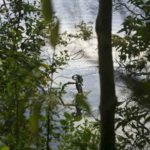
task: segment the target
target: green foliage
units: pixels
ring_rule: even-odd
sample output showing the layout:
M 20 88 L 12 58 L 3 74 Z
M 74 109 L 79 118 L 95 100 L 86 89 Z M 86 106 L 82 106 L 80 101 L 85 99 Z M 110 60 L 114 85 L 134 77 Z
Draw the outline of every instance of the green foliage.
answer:
M 63 36 L 63 39 L 60 37 L 60 42 L 64 44 L 64 46 L 67 44 L 66 41 L 71 41 L 73 39 L 80 39 L 86 41 L 90 40 L 92 38 L 93 30 L 92 26 L 87 23 L 86 23 L 83 21 L 82 21 L 77 25 L 75 25 L 76 32 L 75 34 L 69 33 L 69 34 L 66 32 L 64 32 L 62 38 Z M 63 40 L 65 38 L 67 39 Z
M 91 105 L 88 103 L 87 98 L 88 93 L 77 93 L 75 96 L 75 101 L 81 108 L 83 110 L 87 113 L 91 114 Z
M 79 150 L 94 150 L 98 149 L 99 137 L 99 123 L 98 123 L 94 121 L 88 121 L 87 119 L 81 118 L 81 116 L 72 117 L 72 115 L 64 113 L 65 118 L 61 120 L 62 130 L 62 132 L 60 138 L 60 143 L 58 147 L 59 150 L 67 150 L 69 149 L 74 150 L 78 149 Z
M 90 39 L 93 33 L 92 29 L 93 28 L 85 23 L 86 22 L 80 21 L 82 22 L 78 25 L 76 25 L 76 27 L 78 31 L 77 36 L 81 38 L 86 41 Z
M 44 18 L 47 22 L 51 22 L 53 17 L 53 12 L 52 1 L 50 0 L 41 0 L 42 7 L 42 11 Z
M 55 110 L 58 104 L 58 89 L 52 86 L 53 80 L 53 74 L 58 72 L 67 62 L 70 58 L 67 50 L 63 51 L 56 51 L 56 45 L 67 43 L 63 40 L 62 40 L 59 34 L 59 21 L 53 17 L 53 10 L 51 1 L 41 0 L 44 20 L 40 14 L 40 7 L 38 2 L 29 2 L 17 0 L 5 0 L 1 6 L 0 15 L 0 70 L 0 125 L 0 140 L 3 144 L 0 149 L 5 150 L 9 149 L 24 150 L 33 150 L 37 149 L 44 150 L 46 149 L 46 142 L 51 143 L 55 140 L 58 141 L 59 137 L 58 131 L 62 127 L 58 127 L 59 121 L 56 119 L 58 114 Z M 50 56 L 51 60 L 49 64 L 46 63 L 45 59 L 42 59 L 41 55 L 43 52 L 43 48 L 47 39 L 50 39 L 51 45 L 55 50 L 52 56 Z M 90 107 L 86 100 L 86 94 L 76 96 L 76 99 L 86 111 L 90 112 Z M 74 118 L 74 117 L 65 113 L 65 117 L 71 120 L 78 121 L 82 119 L 79 117 Z M 49 33 L 47 36 L 45 32 Z
M 113 36 L 113 45 L 117 50 L 119 52 L 119 56 L 121 63 L 123 63 L 122 67 L 126 70 L 128 74 L 134 75 L 146 75 L 148 74 L 147 70 L 149 66 L 150 56 L 150 34 L 149 29 L 150 31 L 150 26 L 149 17 L 150 9 L 149 5 L 150 1 L 138 0 L 140 1 L 133 0 L 129 0 L 129 4 L 131 4 L 137 11 L 138 12 L 134 12 L 131 10 L 129 11 L 130 15 L 128 15 L 122 25 L 124 27 L 118 32 L 124 33 L 123 37 L 116 35 Z
M 10 148 L 0 141 L 0 150 L 10 150 Z
M 9 150 L 11 149 L 7 146 L 4 146 L 0 148 L 0 150 Z
M 117 148 L 118 150 L 122 149 L 127 150 L 140 149 L 138 150 L 147 149 L 150 145 L 150 136 L 149 138 L 150 130 L 149 124 L 150 122 L 150 113 L 148 109 L 141 108 L 137 103 L 133 102 L 132 98 L 127 100 L 121 105 L 117 108 L 116 120 L 117 144 Z
M 150 81 L 148 79 L 144 79 L 142 80 L 134 78 L 129 76 L 123 75 L 121 78 L 124 80 L 126 85 L 127 85 L 128 89 L 130 89 L 132 92 L 130 96 L 134 102 L 135 101 L 138 102 L 139 105 L 144 107 L 150 109 L 150 92 L 149 94 L 150 88 Z
M 58 44 L 59 38 L 59 21 L 55 18 L 54 19 L 52 2 L 51 0 L 41 0 L 42 12 L 45 20 L 48 26 L 48 31 L 50 35 L 49 38 L 51 44 L 54 49 L 55 49 L 56 45 Z M 56 19 L 56 21 L 54 20 L 55 19 Z
M 149 95 L 150 86 L 149 81 L 149 73 L 150 51 L 150 21 L 149 23 L 150 15 L 150 6 L 149 8 L 150 1 L 138 0 L 129 0 L 128 4 L 122 3 L 119 4 L 128 11 L 128 15 L 125 19 L 122 25 L 122 29 L 118 32 L 123 34 L 121 36 L 113 35 L 113 45 L 118 52 L 119 56 L 119 64 L 122 70 L 123 70 L 123 74 L 127 73 L 121 77 L 126 82 L 127 86 L 132 92 L 129 99 L 128 99 L 121 105 L 117 109 L 116 119 L 117 139 L 117 148 L 127 150 L 140 149 L 149 149 L 150 145 L 150 141 L 149 134 L 150 134 L 149 121 L 150 115 L 149 110 L 150 106 Z M 135 8 L 133 10 L 129 8 Z M 131 5 L 131 7 L 127 6 Z
M 148 149 L 150 145 L 150 136 L 149 138 L 150 130 L 149 124 L 150 122 L 150 114 L 149 110 L 139 106 L 138 104 L 131 99 L 127 99 L 127 100 L 123 102 L 117 107 L 115 120 L 116 142 L 116 149 L 119 150 L 123 150 L 121 149 L 128 150 L 138 149 L 140 150 L 144 149 Z M 57 149 L 64 150 L 70 149 L 73 150 L 77 149 L 81 150 L 85 149 L 86 150 L 96 150 L 98 149 L 98 145 L 100 138 L 99 131 L 100 121 L 96 120 L 92 121 L 89 121 L 89 119 L 82 118 L 81 116 L 72 117 L 72 115 L 68 113 L 64 113 L 64 119 L 60 119 L 61 127 L 61 133 L 59 138 L 60 142 Z
M 50 40 L 51 44 L 55 49 L 55 47 L 58 43 L 59 39 L 59 22 L 57 19 L 57 21 L 54 25 L 51 30 L 51 34 L 50 32 L 51 36 L 50 34 Z
M 67 34 L 68 41 L 61 37 L 59 33 L 59 21 L 53 15 L 53 11 L 52 2 L 49 0 L 41 0 L 42 11 L 44 20 L 40 14 L 40 7 L 37 1 L 33 2 L 16 0 L 5 0 L 1 6 L 0 15 L 0 90 L 0 150 L 7 150 L 11 149 L 22 150 L 34 150 L 38 149 L 42 150 L 46 150 L 46 142 L 51 143 L 54 141 L 58 142 L 58 149 L 62 150 L 69 149 L 94 150 L 98 149 L 98 144 L 100 139 L 99 132 L 99 121 L 89 121 L 81 116 L 75 116 L 67 112 L 66 111 L 61 119 L 58 116 L 58 110 L 56 109 L 58 104 L 58 89 L 53 87 L 52 88 L 53 78 L 53 74 L 58 72 L 67 62 L 70 58 L 67 51 L 68 50 L 57 52 L 55 47 L 59 44 L 66 46 L 72 38 L 80 38 L 84 40 L 90 40 L 92 33 L 92 28 L 83 22 L 76 26 L 77 32 L 75 35 L 71 34 Z M 133 72 L 135 70 L 143 71 L 150 59 L 149 44 L 149 23 L 144 21 L 149 19 L 149 1 L 143 2 L 142 0 L 136 1 L 132 0 L 128 1 L 143 11 L 142 15 L 144 15 L 145 19 L 136 15 L 131 15 L 127 17 L 120 32 L 125 32 L 125 37 L 114 36 L 113 39 L 114 39 L 113 43 L 117 48 L 120 53 L 120 57 L 123 62 L 126 62 L 126 69 Z M 149 136 L 150 130 L 147 125 L 150 121 L 149 113 L 146 109 L 142 109 L 137 105 L 131 105 L 128 101 L 124 107 L 120 106 L 117 110 L 116 125 L 117 129 L 122 129 L 122 135 L 117 134 L 117 145 L 118 149 L 130 149 L 137 148 L 141 149 L 149 144 Z M 46 64 L 44 60 L 41 57 L 42 49 L 48 36 L 51 45 L 55 51 L 50 64 Z M 86 101 L 87 97 L 87 93 L 82 92 L 75 95 L 74 99 L 74 103 L 80 106 L 82 110 L 90 114 L 91 110 L 89 103 Z M 148 100 L 150 87 L 149 81 L 138 83 L 138 88 L 136 88 L 135 93 L 140 94 L 139 90 L 143 93 L 142 98 L 146 96 Z M 128 127 L 134 131 L 129 133 L 127 129 Z M 81 87 L 83 81 L 81 77 L 80 84 Z M 140 95 L 137 96 L 141 99 Z M 129 64 L 129 59 L 131 59 Z
M 45 111 L 48 102 L 53 110 L 57 104 L 55 96 L 53 96 L 57 93 L 53 90 L 49 90 L 49 83 L 53 80 L 49 75 L 57 70 L 65 62 L 65 58 L 61 65 L 61 61 L 65 56 L 66 52 L 63 56 L 55 55 L 55 66 L 52 64 L 47 65 L 41 58 L 42 49 L 45 44 L 45 38 L 44 31 L 47 25 L 43 19 L 41 19 L 39 5 L 37 1 L 33 2 L 29 2 L 17 0 L 8 0 L 2 2 L 7 2 L 0 6 L 2 11 L 1 10 L 0 37 L 0 84 L 0 121 L 0 138 L 2 142 L 10 147 L 10 149 L 20 149 L 24 150 L 26 149 L 30 150 L 37 149 L 45 149 L 45 145 L 46 137 L 43 131 L 46 127 L 46 119 L 41 113 Z M 57 61 L 58 57 L 61 60 Z

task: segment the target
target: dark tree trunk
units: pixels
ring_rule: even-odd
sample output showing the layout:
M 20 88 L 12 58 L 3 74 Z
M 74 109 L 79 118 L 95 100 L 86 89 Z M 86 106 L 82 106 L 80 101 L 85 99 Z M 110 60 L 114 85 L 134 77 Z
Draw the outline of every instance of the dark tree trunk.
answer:
M 100 122 L 101 127 L 100 131 L 101 133 L 100 146 L 100 150 L 115 150 L 115 139 L 114 122 L 115 108 L 117 103 L 117 99 L 115 93 L 114 77 L 113 72 L 112 48 L 111 43 L 111 38 L 112 18 L 112 0 L 99 0 L 99 10 L 96 22 L 96 30 L 98 38 L 98 42 L 99 62 L 99 69 L 100 79 L 101 91 L 100 110 L 101 121 Z

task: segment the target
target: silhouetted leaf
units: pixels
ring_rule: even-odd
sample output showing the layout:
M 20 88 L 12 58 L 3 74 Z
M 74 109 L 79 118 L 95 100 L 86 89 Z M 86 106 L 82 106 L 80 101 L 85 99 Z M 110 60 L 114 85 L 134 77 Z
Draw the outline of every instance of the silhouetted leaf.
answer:
M 144 121 L 144 123 L 146 123 L 150 122 L 150 116 L 148 116 Z

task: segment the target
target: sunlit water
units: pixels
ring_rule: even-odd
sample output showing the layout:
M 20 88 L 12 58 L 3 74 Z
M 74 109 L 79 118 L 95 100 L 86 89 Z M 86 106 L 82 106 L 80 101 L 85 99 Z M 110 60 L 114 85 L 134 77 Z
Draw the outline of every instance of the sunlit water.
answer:
M 67 66 L 65 66 L 65 69 L 61 71 L 57 78 L 57 79 L 63 83 L 70 81 L 72 81 L 71 77 L 75 74 L 79 74 L 83 76 L 84 83 L 83 88 L 84 91 L 88 91 L 90 92 L 88 98 L 88 100 L 92 106 L 93 113 L 94 112 L 98 112 L 99 100 L 100 95 L 98 67 L 97 58 L 97 49 L 96 51 L 97 45 L 96 35 L 94 31 L 91 41 L 90 40 L 86 42 L 76 41 L 74 45 L 70 45 L 73 46 L 68 49 L 68 50 L 73 51 L 77 51 L 81 49 L 84 50 L 86 57 L 80 58 L 82 59 L 71 60 Z M 82 20 L 87 23 L 91 21 L 93 28 L 93 32 L 95 29 L 95 23 L 96 17 L 98 10 L 98 0 L 54 0 L 53 2 L 55 10 L 55 15 L 58 17 L 61 24 L 61 32 L 67 31 L 70 32 L 74 32 L 75 30 L 74 25 L 79 24 Z M 119 12 L 113 12 L 113 33 L 117 33 L 117 31 L 121 28 L 122 18 L 122 17 Z M 116 91 L 119 98 L 120 93 L 121 94 L 123 99 L 123 94 L 120 92 L 124 89 L 121 88 L 123 82 L 117 81 L 116 85 Z M 69 97 L 73 96 L 75 92 L 76 92 L 74 87 L 70 85 L 70 89 L 69 87 L 67 93 Z M 125 91 L 122 92 L 125 93 Z

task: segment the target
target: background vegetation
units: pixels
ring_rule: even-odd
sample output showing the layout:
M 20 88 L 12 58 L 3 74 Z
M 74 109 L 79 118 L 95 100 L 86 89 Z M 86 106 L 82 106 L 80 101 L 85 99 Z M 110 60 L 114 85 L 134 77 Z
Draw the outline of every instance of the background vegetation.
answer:
M 67 150 L 95 150 L 99 149 L 100 134 L 99 130 L 101 122 L 91 114 L 90 106 L 86 100 L 88 95 L 82 88 L 83 80 L 81 75 L 74 75 L 71 82 L 54 86 L 54 74 L 57 74 L 64 66 L 70 58 L 67 50 L 57 51 L 57 45 L 68 45 L 71 38 L 80 38 L 83 40 L 89 40 L 93 30 L 83 22 L 77 26 L 80 32 L 74 34 L 65 33 L 66 39 L 59 32 L 59 20 L 54 15 L 51 1 L 46 0 L 42 0 L 41 3 L 37 1 L 11 0 L 3 0 L 0 6 L 0 150 L 48 150 L 52 149 Z M 114 4 L 115 9 L 123 9 L 128 13 L 122 25 L 122 29 L 118 33 L 124 33 L 120 36 L 118 34 L 112 36 L 112 44 L 118 52 L 119 59 L 117 59 L 121 79 L 125 82 L 127 86 L 133 93 L 124 100 L 120 99 L 117 106 L 115 120 L 116 144 L 116 149 L 121 150 L 132 150 L 137 149 L 142 150 L 150 148 L 150 76 L 149 72 L 150 50 L 150 0 L 129 0 L 128 4 L 118 0 Z M 73 99 L 72 103 L 66 103 L 62 95 L 67 94 L 66 87 L 71 84 L 75 85 L 77 90 Z M 45 46 L 49 41 L 51 54 L 48 59 L 41 56 L 45 51 Z M 58 111 L 60 107 L 65 108 L 63 112 Z M 69 108 L 73 108 L 73 111 L 67 111 Z M 128 7 L 129 4 L 132 8 Z

